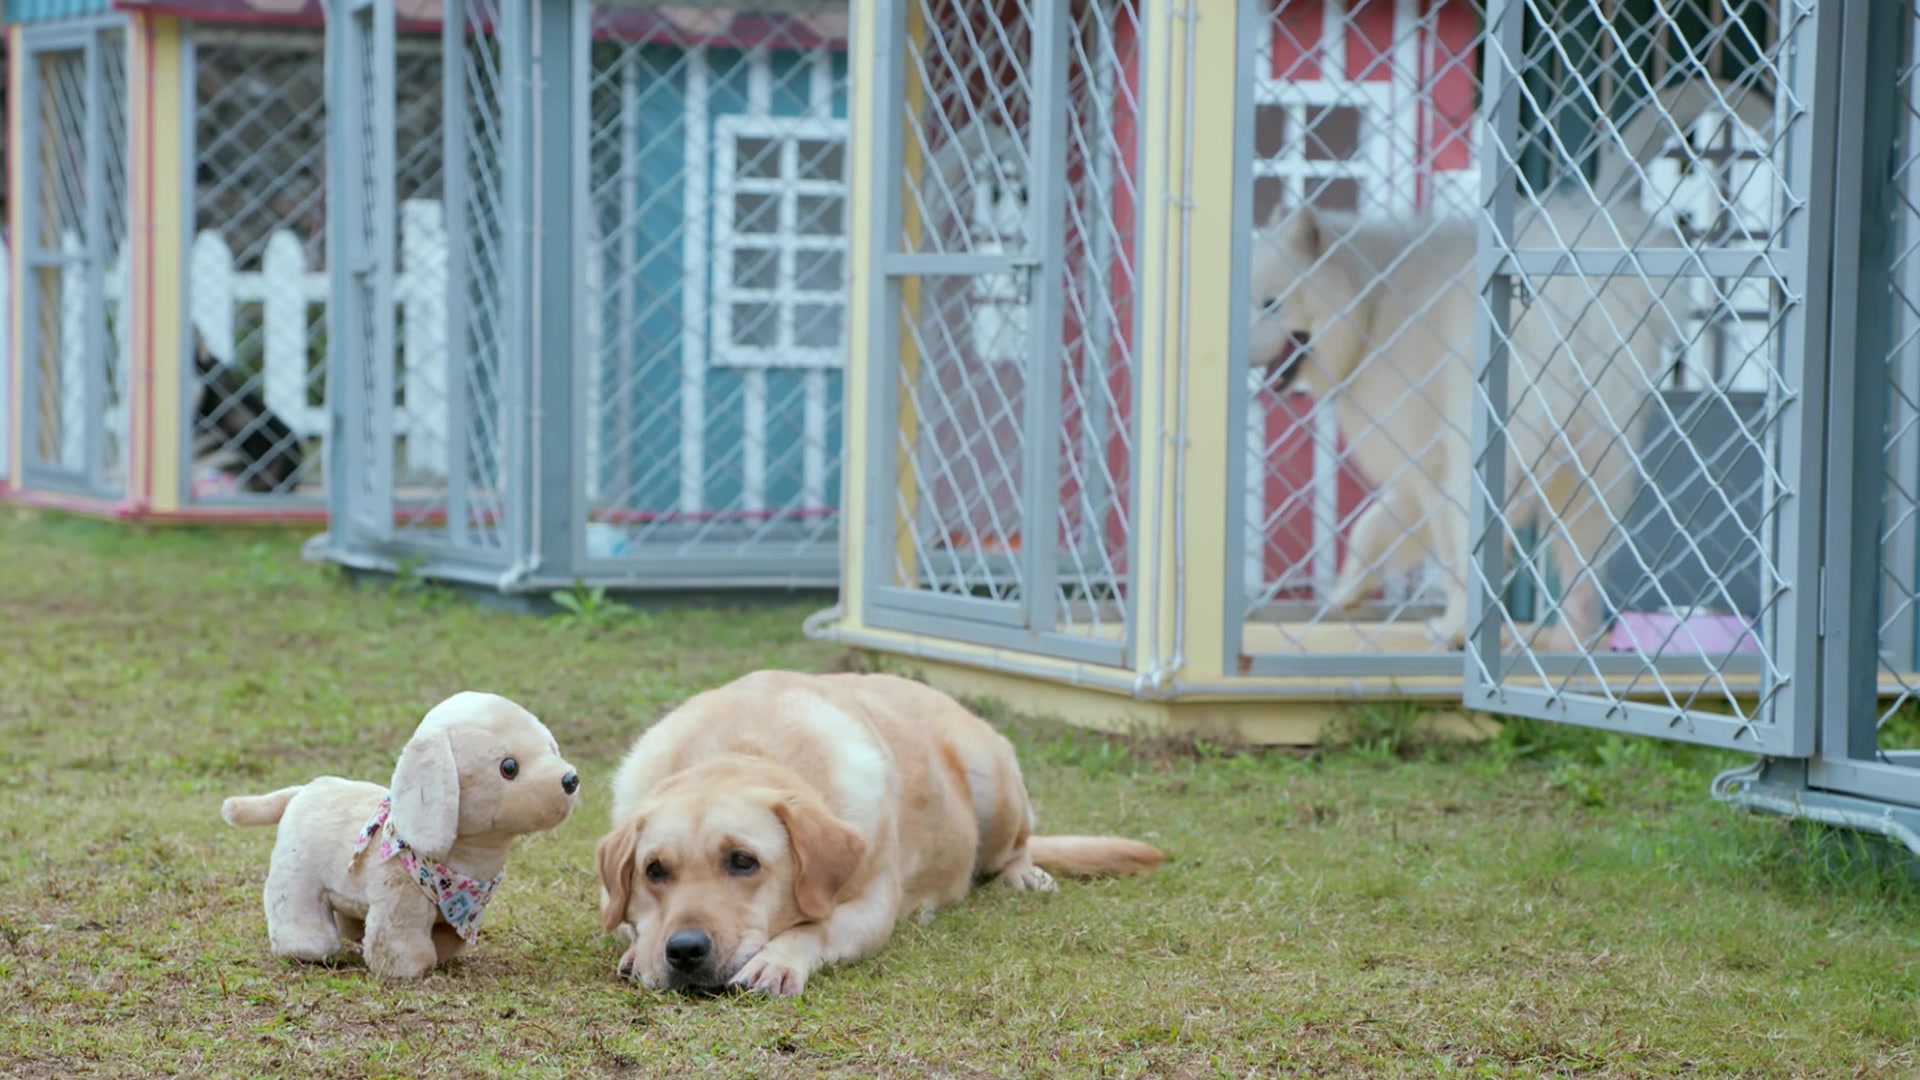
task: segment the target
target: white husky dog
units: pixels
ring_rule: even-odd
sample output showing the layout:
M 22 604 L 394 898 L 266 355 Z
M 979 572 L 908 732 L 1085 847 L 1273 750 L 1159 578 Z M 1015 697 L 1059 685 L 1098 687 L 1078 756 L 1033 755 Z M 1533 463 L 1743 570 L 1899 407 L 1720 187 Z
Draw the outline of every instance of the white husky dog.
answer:
M 1382 569 L 1405 570 L 1430 555 L 1446 575 L 1447 607 L 1428 627 L 1440 645 L 1459 649 L 1467 633 L 1468 500 L 1474 463 L 1470 455 L 1476 286 L 1477 220 L 1432 217 L 1379 221 L 1309 210 L 1274 216 L 1253 244 L 1249 355 L 1278 391 L 1300 378 L 1331 402 L 1351 460 L 1375 491 L 1353 527 L 1346 559 L 1328 599 L 1334 609 L 1351 609 L 1372 593 Z M 1535 643 L 1551 651 L 1588 647 L 1605 627 L 1599 579 L 1638 487 L 1634 432 L 1656 387 L 1665 344 L 1681 335 L 1667 308 L 1680 299 L 1666 281 L 1627 270 L 1613 277 L 1556 276 L 1539 280 L 1534 295 L 1514 297 L 1508 341 L 1507 526 L 1536 525 L 1562 582 L 1558 622 Z M 1684 246 L 1678 235 L 1643 212 L 1630 189 L 1641 173 L 1606 162 L 1595 191 L 1610 208 L 1610 219 L 1598 221 L 1594 200 L 1583 194 L 1521 202 L 1520 248 L 1618 245 Z M 1714 103 L 1742 95 L 1685 82 L 1659 95 L 1658 108 L 1642 108 L 1623 130 L 1624 157 L 1643 165 L 1666 134 L 1685 130 Z M 1734 110 L 1748 127 L 1763 134 L 1771 128 L 1771 103 L 1750 92 Z

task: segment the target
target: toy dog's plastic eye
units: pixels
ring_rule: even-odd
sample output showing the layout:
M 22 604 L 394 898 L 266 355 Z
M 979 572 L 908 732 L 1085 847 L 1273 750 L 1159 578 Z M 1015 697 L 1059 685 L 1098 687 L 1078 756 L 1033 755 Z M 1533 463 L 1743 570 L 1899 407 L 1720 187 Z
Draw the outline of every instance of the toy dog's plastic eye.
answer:
M 518 764 L 516 759 L 510 757 L 503 759 L 500 765 L 500 772 L 503 777 L 508 780 L 513 780 L 517 775 L 519 769 Z
M 657 859 L 647 862 L 644 871 L 648 880 L 656 884 L 664 883 L 670 876 L 664 866 Z

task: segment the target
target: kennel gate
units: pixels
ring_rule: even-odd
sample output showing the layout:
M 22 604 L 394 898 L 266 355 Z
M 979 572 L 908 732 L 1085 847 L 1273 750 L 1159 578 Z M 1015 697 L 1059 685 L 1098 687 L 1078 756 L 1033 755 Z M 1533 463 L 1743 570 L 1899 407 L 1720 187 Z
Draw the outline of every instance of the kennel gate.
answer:
M 1912 196 L 1914 6 L 1829 2 L 1780 4 L 1771 72 L 1715 91 L 1741 95 L 1769 85 L 1774 121 L 1760 182 L 1784 210 L 1759 243 L 1745 248 L 1590 244 L 1530 248 L 1518 238 L 1515 213 L 1531 185 L 1522 177 L 1524 76 L 1536 64 L 1524 40 L 1521 4 L 1489 4 L 1485 102 L 1493 151 L 1482 159 L 1478 328 L 1472 445 L 1470 633 L 1464 698 L 1470 708 L 1752 752 L 1758 763 L 1718 777 L 1714 793 L 1739 805 L 1886 834 L 1920 853 L 1920 753 L 1891 744 L 1891 719 L 1912 709 L 1913 493 L 1908 462 L 1915 368 L 1906 248 L 1919 225 Z M 1524 580 L 1538 597 L 1550 588 L 1537 559 L 1522 553 L 1502 509 L 1509 483 L 1538 483 L 1530 462 L 1513 469 L 1507 406 L 1531 390 L 1506 341 L 1522 303 L 1539 303 L 1548 277 L 1620 274 L 1702 276 L 1719 282 L 1762 276 L 1774 299 L 1764 350 L 1764 404 L 1730 429 L 1763 464 L 1762 494 L 1737 561 L 1755 565 L 1762 585 L 1750 652 L 1761 666 L 1757 688 L 1736 688 L 1727 677 L 1740 640 L 1708 642 L 1684 619 L 1633 643 L 1630 662 L 1610 669 L 1594 653 L 1559 657 L 1503 642 L 1503 633 L 1520 636 L 1511 586 Z M 1674 505 L 1655 490 L 1651 499 L 1684 543 L 1700 505 Z M 1664 558 L 1632 533 L 1625 540 L 1627 555 L 1645 567 Z M 1698 455 L 1713 449 L 1677 423 L 1673 449 Z M 1693 664 L 1662 663 L 1675 644 Z M 1601 210 L 1595 187 L 1573 182 Z M 1718 485 L 1706 500 L 1732 501 Z

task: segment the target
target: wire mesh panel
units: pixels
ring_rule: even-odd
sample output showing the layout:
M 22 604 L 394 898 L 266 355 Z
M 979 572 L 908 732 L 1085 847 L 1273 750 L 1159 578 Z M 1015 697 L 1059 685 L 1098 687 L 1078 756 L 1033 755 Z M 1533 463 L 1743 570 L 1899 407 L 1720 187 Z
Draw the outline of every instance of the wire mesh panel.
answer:
M 508 365 L 516 353 L 524 364 L 524 251 L 509 225 L 527 186 L 511 165 L 525 152 L 525 118 L 508 107 L 509 31 L 525 29 L 526 5 L 482 0 L 447 6 L 435 76 L 417 83 L 426 95 L 437 93 L 443 142 L 426 138 L 400 148 L 401 184 L 414 195 L 402 208 L 401 267 L 407 279 L 401 315 L 408 331 L 401 350 L 407 367 L 397 402 L 408 442 L 402 516 L 404 532 L 488 565 L 508 559 Z M 436 109 L 401 92 L 400 124 L 411 127 L 415 116 Z M 437 179 L 444 209 L 430 200 Z M 420 123 L 423 136 L 434 126 Z
M 1877 598 L 1878 682 L 1892 689 L 1873 712 L 1873 739 L 1847 737 L 1846 752 L 1859 760 L 1920 770 L 1920 669 L 1920 503 L 1920 5 L 1904 4 L 1899 18 L 1887 14 L 1873 29 L 1889 28 L 1894 39 L 1898 108 L 1894 111 L 1890 175 L 1886 179 L 1891 198 L 1891 238 L 1882 267 L 1889 277 L 1885 366 L 1861 363 L 1862 378 L 1868 381 L 1861 399 L 1883 403 L 1884 423 L 1873 425 L 1884 479 L 1880 487 L 1877 545 Z M 1907 803 L 1920 805 L 1920 771 L 1904 776 L 1895 773 L 1878 786 L 1908 794 Z M 1843 717 L 1859 729 L 1864 716 Z M 1823 747 L 1830 754 L 1841 747 Z
M 325 247 L 325 121 L 323 36 L 319 30 L 266 31 L 201 25 L 190 28 L 187 56 L 194 96 L 194 232 L 188 259 L 189 349 L 193 358 L 186 491 L 199 504 L 318 503 L 324 456 L 326 313 L 329 292 Z M 397 183 L 404 202 L 400 225 L 403 252 L 428 263 L 445 242 L 438 215 L 441 99 L 438 41 L 413 36 L 397 42 Z M 439 295 L 440 265 L 403 269 L 396 285 L 401 318 L 421 307 L 420 294 Z M 415 366 L 443 366 L 444 357 L 430 354 Z
M 1764 633 L 1796 573 L 1779 537 L 1793 489 L 1809 254 L 1792 167 L 1806 167 L 1809 5 L 1565 0 L 1492 6 L 1465 1 L 1434 4 L 1283 3 L 1260 11 L 1242 129 L 1250 148 L 1249 375 L 1235 414 L 1247 477 L 1233 540 L 1245 586 L 1239 645 L 1255 673 L 1457 676 L 1472 631 L 1499 626 L 1468 672 L 1509 692 L 1521 684 L 1560 704 L 1580 689 L 1611 705 L 1629 696 L 1663 700 L 1667 719 L 1703 707 L 1748 719 L 1783 678 L 1782 655 Z M 1502 242 L 1517 249 L 1501 308 L 1485 301 L 1479 286 Z M 1480 474 L 1493 478 L 1499 520 L 1480 532 L 1468 513 Z M 1472 571 L 1489 557 L 1494 606 L 1476 619 Z M 1473 442 L 1476 404 L 1493 402 L 1498 446 Z M 1505 383 L 1483 386 L 1487 341 L 1496 341 Z M 1489 340 L 1477 325 L 1491 314 L 1503 329 Z
M 1530 37 L 1521 5 L 1490 11 L 1487 161 L 1481 243 L 1505 254 L 1475 313 L 1485 361 L 1473 378 L 1471 597 L 1457 593 L 1441 629 L 1472 640 L 1468 694 L 1502 710 L 1783 754 L 1810 749 L 1819 581 L 1818 513 L 1801 496 L 1820 498 L 1826 255 L 1831 219 L 1804 208 L 1831 205 L 1830 181 L 1817 186 L 1814 108 L 1832 109 L 1832 93 L 1815 94 L 1816 78 L 1833 78 L 1835 14 L 1788 2 L 1738 9 L 1672 4 L 1600 15 L 1598 6 L 1547 10 Z M 1565 103 L 1593 99 L 1590 78 L 1566 43 L 1608 40 L 1626 82 L 1648 92 L 1623 118 Z M 1677 156 L 1706 191 L 1663 190 L 1654 158 Z M 1736 132 L 1663 149 L 1660 129 L 1688 132 L 1710 118 Z M 1714 325 L 1724 328 L 1705 364 L 1697 351 Z M 1754 332 L 1727 331 L 1745 317 L 1761 320 Z
M 1129 408 L 1136 329 L 1131 300 L 1136 253 L 1138 15 L 1131 3 L 989 0 L 917 0 L 881 22 L 899 64 L 877 96 L 892 111 L 877 148 L 875 192 L 885 201 L 875 260 L 884 281 L 874 304 L 875 430 L 893 433 L 896 451 L 869 460 L 869 482 L 881 506 L 867 523 L 875 623 L 1112 662 L 1129 646 L 1129 492 L 1134 434 Z
M 836 573 L 847 278 L 847 20 L 845 3 L 819 0 L 768 13 L 625 5 L 594 8 L 588 84 L 589 268 L 584 555 L 606 569 L 661 559 L 723 560 L 750 576 L 832 581 Z
M 128 322 L 126 33 L 118 24 L 92 23 L 77 26 L 22 28 L 25 93 L 20 112 L 24 167 L 25 282 L 22 368 L 26 395 L 21 407 L 24 474 L 29 483 L 88 496 L 115 497 L 125 492 L 128 466 Z

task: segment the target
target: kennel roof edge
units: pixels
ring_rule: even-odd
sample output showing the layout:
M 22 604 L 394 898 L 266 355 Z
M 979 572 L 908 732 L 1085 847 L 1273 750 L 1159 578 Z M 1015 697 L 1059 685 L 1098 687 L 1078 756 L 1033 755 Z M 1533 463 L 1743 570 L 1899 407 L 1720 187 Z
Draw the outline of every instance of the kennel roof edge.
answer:
M 849 21 L 844 0 L 824 0 L 806 5 L 799 0 L 756 0 L 751 11 L 725 9 L 699 4 L 647 7 L 602 1 L 606 10 L 597 21 L 595 34 L 616 39 L 671 45 L 807 48 L 845 46 Z M 271 26 L 323 25 L 325 0 L 111 0 L 112 9 L 226 23 Z M 440 27 L 442 0 L 396 0 L 397 21 L 403 30 L 426 31 Z M 95 10 L 107 10 L 102 0 L 38 0 L 55 6 L 96 5 Z

